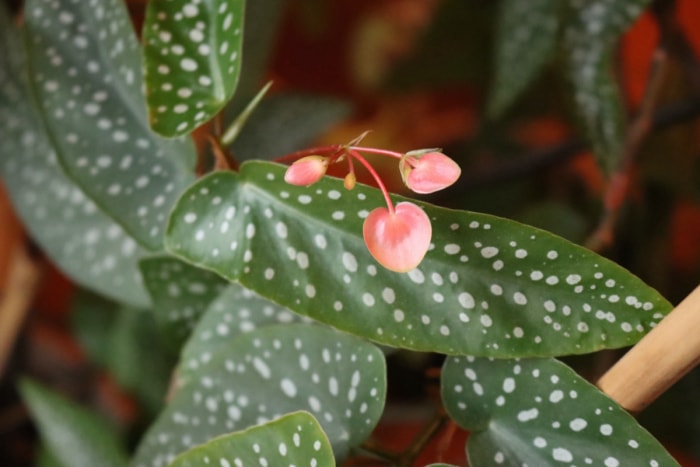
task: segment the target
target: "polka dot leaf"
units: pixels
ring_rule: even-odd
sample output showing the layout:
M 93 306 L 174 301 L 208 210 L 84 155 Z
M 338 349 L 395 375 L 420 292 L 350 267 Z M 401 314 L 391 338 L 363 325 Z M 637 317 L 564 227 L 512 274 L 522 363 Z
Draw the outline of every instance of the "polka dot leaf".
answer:
M 494 80 L 488 105 L 489 113 L 494 116 L 500 115 L 537 76 L 544 66 L 553 58 L 556 48 L 562 2 L 555 0 L 538 0 L 526 2 L 515 0 L 501 1 L 495 39 L 494 72 Z
M 253 331 L 261 327 L 273 324 L 287 324 L 300 321 L 309 320 L 263 298 L 251 291 L 237 284 L 232 283 L 216 298 L 210 304 L 193 330 L 191 335 L 181 353 L 180 365 L 177 376 L 180 385 L 202 365 L 206 363 L 217 350 L 239 334 Z
M 192 142 L 184 140 L 166 140 L 150 130 L 145 103 L 140 57 L 141 51 L 124 4 L 121 0 L 28 0 L 25 5 L 30 74 L 34 93 L 59 160 L 66 173 L 98 207 L 118 223 L 143 246 L 151 250 L 161 250 L 164 223 L 174 201 L 184 187 L 194 179 L 191 169 L 195 154 Z
M 0 30 L 3 35 L 0 39 L 0 122 L 0 172 L 14 208 L 34 240 L 62 271 L 80 285 L 118 301 L 140 307 L 148 306 L 149 300 L 141 282 L 137 266 L 138 261 L 145 252 L 124 229 L 98 209 L 94 202 L 66 175 L 58 164 L 55 152 L 28 91 L 28 85 L 22 72 L 24 63 L 22 42 L 17 33 L 9 24 L 0 24 Z M 4 58 L 14 57 L 14 63 L 3 62 Z
M 441 385 L 442 396 L 447 412 L 454 421 L 471 432 L 466 446 L 470 465 L 536 466 L 545 465 L 593 465 L 611 467 L 626 465 L 658 467 L 678 465 L 657 441 L 627 412 L 561 362 L 551 359 L 500 360 L 470 357 L 449 357 L 443 366 Z
M 166 136 L 185 135 L 218 113 L 233 95 L 239 79 L 243 33 L 244 0 L 162 0 L 149 2 L 144 27 L 144 53 L 147 94 L 151 124 L 154 130 Z
M 171 465 L 173 467 L 197 467 L 205 465 L 211 465 L 219 467 L 252 466 L 303 466 L 330 467 L 336 465 L 332 449 L 327 437 L 316 419 L 309 412 L 299 411 L 281 417 L 273 421 L 237 432 L 221 436 L 200 446 L 193 448 L 177 457 Z
M 309 188 L 283 184 L 285 166 L 252 160 L 242 165 L 241 173 L 218 172 L 202 178 L 182 195 L 173 212 L 166 237 L 166 247 L 177 256 L 222 275 L 295 312 L 346 331 L 391 346 L 446 353 L 504 357 L 519 356 L 547 356 L 586 352 L 634 344 L 672 308 L 670 304 L 636 277 L 610 261 L 554 235 L 515 222 L 483 214 L 450 210 L 421 203 L 433 223 L 432 247 L 419 267 L 405 275 L 385 270 L 370 257 L 362 238 L 362 224 L 369 211 L 383 203 L 380 191 L 362 185 L 346 192 L 342 180 L 326 177 Z
M 167 465 L 180 453 L 223 434 L 242 430 L 277 418 L 293 411 L 306 410 L 316 417 L 329 439 L 336 457 L 343 458 L 351 448 L 360 444 L 372 431 L 383 411 L 386 386 L 385 361 L 380 349 L 364 340 L 320 326 L 304 324 L 289 324 L 268 326 L 238 336 L 219 347 L 209 360 L 192 372 L 184 385 L 176 390 L 170 402 L 143 438 L 132 462 L 133 467 Z
M 621 156 L 624 140 L 624 104 L 617 84 L 612 60 L 616 42 L 649 3 L 649 0 L 571 0 L 570 5 L 570 20 L 566 26 L 563 41 L 566 73 L 574 88 L 574 100 L 582 125 L 592 144 L 593 151 L 597 157 L 602 168 L 608 171 L 613 170 L 617 165 Z
M 154 313 L 160 330 L 169 347 L 174 350 L 179 349 L 189 335 L 194 326 L 204 313 L 207 308 L 223 291 L 229 283 L 219 276 L 209 271 L 194 267 L 177 259 L 166 256 L 153 256 L 142 260 L 139 265 L 143 280 L 152 300 Z

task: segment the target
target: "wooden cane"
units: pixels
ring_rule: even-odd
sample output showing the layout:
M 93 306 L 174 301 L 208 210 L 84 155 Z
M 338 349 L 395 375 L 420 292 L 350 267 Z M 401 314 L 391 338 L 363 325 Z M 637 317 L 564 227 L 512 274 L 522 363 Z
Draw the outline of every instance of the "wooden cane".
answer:
M 612 367 L 600 378 L 597 384 L 599 388 L 628 411 L 635 413 L 642 410 L 683 376 L 700 363 L 700 286 L 693 291 L 653 329 L 632 348 Z

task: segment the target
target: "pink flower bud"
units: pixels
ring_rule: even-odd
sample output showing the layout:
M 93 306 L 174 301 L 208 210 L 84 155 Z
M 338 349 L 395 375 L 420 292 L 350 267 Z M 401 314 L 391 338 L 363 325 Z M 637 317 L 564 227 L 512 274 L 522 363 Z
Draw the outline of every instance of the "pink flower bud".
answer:
M 432 230 L 429 218 L 421 208 L 410 202 L 403 202 L 396 205 L 394 213 L 383 207 L 374 209 L 365 220 L 363 228 L 363 236 L 368 249 L 377 262 L 387 269 L 397 272 L 408 272 L 419 265 L 426 253 L 430 245 Z
M 287 183 L 299 186 L 308 186 L 318 181 L 325 175 L 329 162 L 328 158 L 323 156 L 313 155 L 301 158 L 288 167 L 284 178 Z
M 422 194 L 427 194 L 444 189 L 457 181 L 461 174 L 461 169 L 453 160 L 440 152 L 434 151 L 429 152 L 417 151 L 413 151 L 404 155 L 400 161 L 399 167 L 404 182 L 412 191 Z

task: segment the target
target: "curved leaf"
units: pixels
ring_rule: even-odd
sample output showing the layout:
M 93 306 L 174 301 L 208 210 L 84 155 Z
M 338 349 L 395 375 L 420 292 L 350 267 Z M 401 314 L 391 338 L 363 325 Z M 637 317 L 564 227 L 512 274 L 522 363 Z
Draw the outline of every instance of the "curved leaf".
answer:
M 189 168 L 193 165 L 194 150 L 191 141 L 168 141 L 157 136 L 149 128 L 143 94 L 139 47 L 123 3 L 119 0 L 28 0 L 25 6 L 30 68 L 34 91 L 58 157 L 68 176 L 84 190 L 85 194 L 144 246 L 152 250 L 161 249 L 164 223 L 174 201 L 184 186 L 194 178 Z
M 20 392 L 38 426 L 42 438 L 53 456 L 65 466 L 78 467 L 112 466 L 121 467 L 128 465 L 126 452 L 114 430 L 94 414 L 35 383 L 25 379 L 20 384 Z
M 146 85 L 151 125 L 155 131 L 167 136 L 185 135 L 218 113 L 230 99 L 238 83 L 240 70 L 245 0 L 159 0 L 148 2 L 144 27 Z
M 12 60 L 0 65 L 0 136 L 0 172 L 15 209 L 33 238 L 60 269 L 77 283 L 115 300 L 139 307 L 147 307 L 149 300 L 138 273 L 137 262 L 144 252 L 131 236 L 105 214 L 66 176 L 57 162 L 55 153 L 45 133 L 41 119 L 29 94 L 24 67 L 23 44 L 15 30 L 4 23 L 1 28 L 4 37 L 0 41 L 0 57 Z
M 206 363 L 219 349 L 225 346 L 240 333 L 251 332 L 258 328 L 272 324 L 287 324 L 308 319 L 292 313 L 287 309 L 265 299 L 251 291 L 237 284 L 230 284 L 208 307 L 194 329 L 182 352 L 177 376 L 178 384 L 182 385 L 201 365 Z
M 564 41 L 567 74 L 574 87 L 574 100 L 584 128 L 593 146 L 593 150 L 602 168 L 609 172 L 617 167 L 622 152 L 624 141 L 624 106 L 614 74 L 612 57 L 615 44 L 619 37 L 639 15 L 651 0 L 570 0 L 571 21 L 566 27 Z
M 249 162 L 243 165 L 241 173 L 221 172 L 202 178 L 183 195 L 172 214 L 166 239 L 168 250 L 188 261 L 221 274 L 294 311 L 330 325 L 388 345 L 441 352 L 499 356 L 550 355 L 590 352 L 605 347 L 618 347 L 634 343 L 672 309 L 670 304 L 628 271 L 591 252 L 551 234 L 518 223 L 483 214 L 455 211 L 422 204 L 433 223 L 433 244 L 420 267 L 406 274 L 392 273 L 377 265 L 368 253 L 361 237 L 363 218 L 383 202 L 380 191 L 359 185 L 352 192 L 344 191 L 342 180 L 326 178 L 309 188 L 282 185 L 285 168 L 273 163 Z
M 296 412 L 259 426 L 252 427 L 246 430 L 222 436 L 179 455 L 172 463 L 171 467 L 196 467 L 208 464 L 213 461 L 218 465 L 265 465 L 276 466 L 289 465 L 330 467 L 335 465 L 332 449 L 327 437 L 316 419 L 307 412 Z
M 238 430 L 274 419 L 283 414 L 298 410 L 309 410 L 319 420 L 330 440 L 336 456 L 343 457 L 350 447 L 358 445 L 371 433 L 383 410 L 386 382 L 384 357 L 378 348 L 360 339 L 318 326 L 293 324 L 266 327 L 240 335 L 221 348 L 193 373 L 188 383 L 177 391 L 171 402 L 143 439 L 136 453 L 134 466 L 161 466 L 167 464 L 180 452 L 224 433 Z
M 143 259 L 139 265 L 145 285 L 153 302 L 153 311 L 157 322 L 167 346 L 173 350 L 179 349 L 189 335 L 192 329 L 209 305 L 228 286 L 228 282 L 212 272 L 197 268 L 172 257 L 164 256 L 156 256 Z
M 552 359 L 502 360 L 450 357 L 443 366 L 441 386 L 442 396 L 448 414 L 461 426 L 471 431 L 467 444 L 470 465 L 542 466 L 547 465 L 598 465 L 611 467 L 623 465 L 646 466 L 674 466 L 678 465 L 659 443 L 624 410 L 562 363 Z
M 531 82 L 553 56 L 559 27 L 559 15 L 563 2 L 556 0 L 533 0 L 526 2 L 518 0 L 505 0 L 500 3 L 497 32 L 495 43 L 495 74 L 487 111 L 493 116 L 499 116 Z

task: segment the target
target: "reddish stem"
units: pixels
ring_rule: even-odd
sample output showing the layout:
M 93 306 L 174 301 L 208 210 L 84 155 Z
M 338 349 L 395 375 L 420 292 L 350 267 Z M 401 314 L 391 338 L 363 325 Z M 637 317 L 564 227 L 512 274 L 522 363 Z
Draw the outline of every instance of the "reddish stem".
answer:
M 361 151 L 367 153 L 386 156 L 398 159 L 401 159 L 403 156 L 403 154 L 398 152 L 384 149 L 367 147 L 353 146 L 349 146 L 347 150 L 356 151 Z
M 368 171 L 377 183 L 378 187 L 382 193 L 384 197 L 390 214 L 393 215 L 395 211 L 394 206 L 390 197 L 389 193 L 380 177 L 370 163 L 358 152 L 353 148 L 348 148 L 348 154 L 358 160 Z

